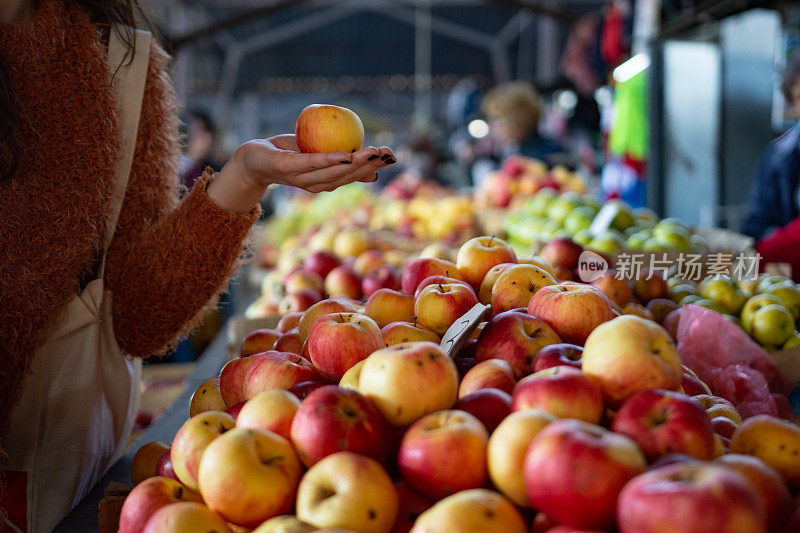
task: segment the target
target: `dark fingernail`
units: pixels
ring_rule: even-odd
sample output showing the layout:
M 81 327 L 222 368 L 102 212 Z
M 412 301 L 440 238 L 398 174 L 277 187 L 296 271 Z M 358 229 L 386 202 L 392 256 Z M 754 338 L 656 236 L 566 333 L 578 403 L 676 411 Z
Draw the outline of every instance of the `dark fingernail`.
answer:
M 392 158 L 393 159 L 389 159 L 384 162 L 385 165 L 390 165 L 396 163 L 396 160 Z
M 352 162 L 348 160 L 344 160 L 339 162 L 342 164 L 351 164 Z
M 386 160 L 392 157 L 392 155 L 390 154 L 383 154 L 385 155 L 381 156 L 381 160 L 385 161 Z
M 372 155 L 367 158 L 367 161 L 372 161 L 378 158 L 380 156 L 376 155 Z

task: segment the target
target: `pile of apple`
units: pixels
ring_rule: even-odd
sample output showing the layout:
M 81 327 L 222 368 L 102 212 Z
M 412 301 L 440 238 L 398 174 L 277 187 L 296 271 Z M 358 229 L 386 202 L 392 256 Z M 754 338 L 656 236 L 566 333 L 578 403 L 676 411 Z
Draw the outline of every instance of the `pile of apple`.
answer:
M 682 222 L 675 218 L 659 219 L 654 212 L 646 208 L 633 209 L 622 200 L 613 200 L 606 202 L 616 210 L 606 229 L 595 235 L 588 231 L 600 211 L 601 206 L 594 197 L 570 191 L 562 193 L 548 187 L 536 193 L 525 203 L 506 217 L 504 228 L 510 244 L 517 249 L 529 249 L 538 243 L 545 243 L 557 237 L 568 237 L 586 248 L 612 255 L 625 250 L 656 252 L 673 251 L 703 254 L 708 252 L 708 245 L 700 235 L 695 234 Z
M 229 362 L 218 377 L 201 384 L 191 399 L 190 417 L 170 443 L 148 443 L 140 449 L 132 463 L 133 488 L 122 509 L 119 532 L 254 531 L 259 533 L 320 531 L 444 533 L 608 532 L 755 533 L 798 531 L 800 521 L 800 427 L 766 415 L 743 420 L 732 404 L 711 392 L 681 360 L 671 335 L 653 320 L 621 312 L 599 286 L 557 281 L 543 258 L 519 259 L 508 244 L 494 237 L 478 237 L 463 244 L 455 262 L 423 257 L 407 264 L 398 291 L 381 287 L 362 304 L 347 298 L 325 299 L 301 313 L 284 315 L 276 329 L 251 332 L 242 341 L 242 356 Z M 467 344 L 454 354 L 447 353 L 439 342 L 451 325 L 480 302 L 491 303 L 492 317 L 473 331 Z
M 800 287 L 790 279 L 784 276 L 762 274 L 757 279 L 737 281 L 724 276 L 710 277 L 698 283 L 680 278 L 671 278 L 667 280 L 669 297 L 681 305 L 692 304 L 708 308 L 720 313 L 738 324 L 756 341 L 768 351 L 792 348 L 800 345 L 800 333 L 797 328 L 800 320 Z
M 586 191 L 586 182 L 583 176 L 576 172 L 571 172 L 565 167 L 559 165 L 549 168 L 544 162 L 518 155 L 514 155 L 507 158 L 499 170 L 488 175 L 475 192 L 475 202 L 478 207 L 512 208 L 540 190 L 549 189 L 553 191 L 573 191 L 577 193 L 582 193 Z

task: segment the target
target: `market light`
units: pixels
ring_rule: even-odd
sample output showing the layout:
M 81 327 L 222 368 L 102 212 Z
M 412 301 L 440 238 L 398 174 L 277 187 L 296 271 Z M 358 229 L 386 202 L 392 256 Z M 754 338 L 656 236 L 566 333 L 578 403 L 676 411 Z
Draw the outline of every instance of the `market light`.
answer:
M 489 127 L 486 121 L 479 119 L 474 120 L 470 121 L 467 127 L 468 132 L 472 137 L 477 139 L 485 137 L 489 134 Z
M 646 69 L 650 66 L 650 58 L 648 54 L 644 53 L 640 53 L 635 55 L 614 69 L 612 75 L 616 83 L 623 83 L 629 80 Z

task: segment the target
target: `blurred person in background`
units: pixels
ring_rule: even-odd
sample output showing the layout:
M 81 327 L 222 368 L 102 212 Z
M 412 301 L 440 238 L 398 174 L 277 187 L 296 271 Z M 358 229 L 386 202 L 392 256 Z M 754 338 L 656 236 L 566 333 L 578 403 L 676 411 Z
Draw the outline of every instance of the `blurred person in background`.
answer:
M 553 156 L 564 152 L 564 148 L 557 142 L 538 133 L 541 114 L 541 106 L 539 94 L 529 82 L 518 81 L 499 85 L 487 93 L 482 102 L 482 107 L 489 120 L 491 134 L 500 144 L 501 159 L 513 154 L 517 154 L 550 163 Z
M 182 183 L 187 190 L 191 189 L 207 167 L 218 169 L 219 165 L 215 158 L 217 145 L 217 131 L 214 122 L 206 112 L 198 109 L 194 109 L 189 112 L 189 118 L 187 122 L 187 132 L 185 149 L 181 158 L 179 171 Z
M 300 154 L 294 134 L 244 142 L 218 172 L 206 171 L 179 202 L 179 162 L 178 103 L 168 75 L 169 57 L 148 33 L 132 31 L 143 18 L 136 0 L 3 0 L 0 4 L 0 295 L 0 473 L 0 522 L 14 531 L 48 532 L 78 503 L 122 452 L 138 405 L 140 358 L 161 353 L 190 331 L 242 262 L 246 237 L 259 214 L 257 204 L 270 184 L 290 185 L 312 192 L 331 190 L 354 181 L 375 182 L 378 169 L 394 161 L 390 148 L 367 147 L 356 152 Z
M 800 121 L 785 133 L 770 143 L 760 157 L 750 195 L 747 216 L 743 224 L 742 232 L 756 239 L 758 252 L 762 255 L 762 265 L 769 263 L 788 263 L 792 265 L 793 278 L 800 281 L 800 213 Z M 796 49 L 787 60 L 782 79 L 782 90 L 786 103 L 795 117 L 800 117 L 800 49 Z

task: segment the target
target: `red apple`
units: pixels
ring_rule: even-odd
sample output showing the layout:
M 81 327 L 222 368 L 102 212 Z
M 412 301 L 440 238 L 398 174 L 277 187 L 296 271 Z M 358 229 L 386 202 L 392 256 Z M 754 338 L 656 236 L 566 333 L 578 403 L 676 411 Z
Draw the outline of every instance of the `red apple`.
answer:
M 243 397 L 237 399 L 240 401 L 247 400 L 261 392 L 272 389 L 288 389 L 299 382 L 316 380 L 318 376 L 314 366 L 307 360 L 301 356 L 292 353 L 269 351 L 251 357 L 255 360 L 247 369 L 244 379 L 243 390 Z M 224 381 L 220 382 L 224 391 Z
M 459 250 L 456 263 L 462 278 L 476 289 L 480 287 L 482 281 L 487 273 L 495 266 L 502 263 L 516 263 L 517 259 L 513 249 L 503 240 L 493 236 L 484 236 L 471 239 L 465 242 Z
M 421 292 L 430 285 L 442 285 L 454 283 L 461 284 L 470 289 L 474 294 L 474 292 L 471 286 L 462 280 L 441 275 L 434 275 L 426 278 L 420 282 L 414 294 L 414 299 L 418 298 Z
M 418 286 L 426 277 L 437 275 L 461 279 L 461 275 L 458 269 L 454 263 L 442 259 L 434 258 L 420 258 L 413 261 L 406 266 L 402 276 L 401 282 L 402 292 L 414 295 Z
M 424 512 L 430 508 L 433 504 L 429 499 L 415 491 L 403 481 L 395 482 L 395 487 L 397 491 L 399 505 L 397 519 L 390 533 L 409 533 L 413 527 L 418 517 Z
M 571 270 L 577 268 L 580 255 L 583 251 L 583 247 L 575 242 L 569 237 L 556 237 L 548 242 L 540 252 L 539 255 L 555 267 Z
M 793 503 L 789 491 L 780 475 L 773 469 L 761 460 L 756 457 L 741 454 L 729 453 L 716 458 L 714 462 L 725 466 L 739 473 L 747 479 L 761 503 L 768 521 L 770 532 L 784 532 L 797 531 L 788 528 L 793 510 Z
M 226 409 L 225 412 L 236 420 L 238 419 L 238 416 L 243 406 L 245 405 L 246 401 L 241 401 Z
M 158 441 L 154 441 L 143 444 L 137 451 L 131 461 L 131 481 L 134 486 L 147 479 L 157 475 L 156 470 L 161 457 L 165 453 L 169 453 L 171 446 L 169 443 Z
M 299 326 L 300 320 L 304 312 L 293 312 L 282 316 L 275 329 L 284 334 Z
M 368 273 L 362 280 L 362 291 L 364 296 L 369 297 L 379 289 L 389 289 L 397 292 L 401 288 L 400 277 L 392 265 L 383 265 Z
M 245 403 L 236 418 L 236 427 L 245 428 L 252 428 L 274 432 L 289 440 L 292 421 L 301 403 L 296 396 L 288 391 L 280 389 L 273 389 L 259 393 Z
M 386 445 L 387 437 L 386 424 L 379 410 L 361 394 L 353 390 L 328 385 L 315 390 L 301 404 L 294 418 L 291 428 L 291 440 L 302 462 L 309 467 L 327 456 L 340 451 L 349 451 L 374 458 L 380 459 Z
M 242 341 L 240 349 L 240 354 L 254 354 L 272 350 L 277 340 L 282 334 L 278 331 L 273 329 L 257 329 L 247 334 Z
M 663 298 L 656 298 L 647 302 L 647 308 L 651 313 L 654 320 L 660 324 L 663 324 L 666 318 L 671 312 L 676 310 L 679 308 L 679 304 L 669 299 Z
M 628 481 L 645 471 L 646 460 L 635 443 L 629 438 L 579 420 L 561 419 L 550 423 L 539 432 L 531 443 L 525 458 L 523 469 L 527 494 L 534 507 L 559 522 L 583 527 L 610 528 L 614 526 L 618 495 Z
M 459 398 L 462 398 L 479 390 L 488 389 L 497 389 L 509 394 L 513 391 L 516 381 L 513 367 L 507 361 L 500 359 L 488 359 L 473 366 L 464 376 L 461 381 L 459 388 Z
M 682 376 L 681 387 L 684 393 L 689 396 L 709 394 L 709 390 L 705 388 L 700 380 L 694 375 L 683 371 Z
M 656 272 L 642 271 L 634 284 L 634 293 L 640 301 L 647 303 L 655 299 L 664 299 L 668 298 L 668 287 L 662 276 Z
M 298 326 L 301 341 L 305 342 L 311 330 L 318 320 L 323 316 L 332 313 L 341 313 L 356 312 L 357 306 L 347 298 L 331 298 L 319 302 L 303 313 Z
M 220 392 L 226 406 L 230 407 L 237 403 L 246 399 L 244 391 L 245 379 L 246 374 L 249 367 L 256 360 L 250 354 L 245 354 L 228 362 L 223 368 L 220 374 L 219 383 Z
M 381 328 L 381 333 L 386 347 L 397 344 L 413 342 L 424 342 L 424 341 L 437 343 L 441 340 L 437 334 L 421 325 L 407 322 L 393 322 Z
M 543 287 L 556 284 L 556 280 L 545 270 L 533 265 L 524 264 L 511 266 L 499 275 L 492 288 L 491 304 L 494 313 L 500 313 L 505 311 L 523 307 L 527 307 L 534 294 Z
M 416 300 L 414 308 L 415 315 L 420 324 L 431 330 L 440 336 L 444 335 L 452 324 L 471 309 L 478 303 L 473 291 L 460 284 L 453 283 L 444 285 L 430 285 L 424 289 Z
M 359 255 L 355 260 L 353 264 L 353 269 L 355 273 L 363 278 L 373 271 L 388 263 L 383 252 L 379 250 L 371 249 Z
M 717 416 L 710 419 L 711 426 L 714 432 L 724 438 L 731 439 L 735 430 L 740 426 L 736 422 L 725 416 Z
M 460 398 L 455 404 L 454 409 L 463 411 L 471 414 L 477 418 L 485 427 L 490 435 L 510 412 L 511 406 L 511 396 L 506 392 L 493 388 L 486 388 L 471 393 Z
M 562 340 L 575 344 L 583 345 L 589 335 L 597 326 L 614 318 L 613 312 L 610 301 L 602 291 L 592 286 L 569 282 L 563 282 L 556 285 L 546 286 L 537 291 L 529 303 L 528 310 L 530 314 L 543 320 L 551 326 Z
M 514 412 L 526 409 L 539 409 L 550 413 L 561 418 L 573 418 L 596 424 L 600 422 L 604 411 L 601 391 L 593 381 L 579 370 L 566 366 L 558 366 L 543 370 L 522 379 L 514 388 L 512 399 L 511 410 Z
M 630 284 L 625 280 L 618 277 L 618 273 L 615 269 L 610 269 L 601 276 L 590 283 L 604 292 L 610 300 L 621 306 L 631 302 L 633 298 L 633 291 Z
M 371 318 L 381 327 L 383 327 L 394 322 L 408 322 L 412 320 L 414 315 L 414 300 L 412 296 L 387 288 L 382 288 L 371 293 L 367 301 L 364 313 Z
M 486 464 L 486 449 L 488 434 L 484 426 L 475 416 L 462 411 L 446 410 L 427 415 L 416 422 L 408 429 L 403 437 L 397 459 L 399 467 L 404 479 L 414 488 L 421 493 L 436 500 L 460 491 L 483 486 L 488 476 Z
M 611 430 L 626 435 L 635 440 L 650 462 L 663 454 L 682 453 L 704 460 L 711 460 L 714 449 L 714 437 L 710 421 L 700 403 L 683 394 L 659 389 L 647 389 L 630 396 L 618 410 L 612 422 Z
M 377 350 L 384 347 L 380 329 L 372 319 L 364 315 L 355 313 L 333 313 L 322 317 L 317 321 L 308 338 L 308 352 L 311 360 L 319 371 L 327 378 L 338 381 L 348 369 Z
M 537 352 L 545 346 L 560 343 L 561 339 L 545 321 L 523 312 L 512 310 L 494 316 L 485 327 L 476 345 L 476 361 L 481 362 L 491 359 L 502 359 L 511 364 L 518 379 L 533 372 L 533 361 Z
M 285 314 L 295 312 L 301 312 L 306 310 L 316 303 L 320 301 L 320 295 L 317 293 L 308 289 L 304 289 L 294 293 L 287 294 L 281 301 L 279 305 L 279 314 Z
M 293 271 L 286 276 L 283 281 L 286 293 L 291 293 L 306 289 L 314 291 L 321 296 L 324 290 L 324 278 L 319 274 L 315 272 L 301 268 Z
M 342 296 L 354 299 L 360 299 L 362 295 L 362 281 L 348 266 L 341 265 L 330 272 L 325 279 L 325 291 L 329 297 L 340 297 Z
M 305 260 L 303 264 L 303 269 L 316 273 L 324 279 L 334 268 L 338 267 L 341 263 L 340 259 L 333 253 L 326 251 L 317 251 L 311 253 Z
M 653 470 L 639 476 L 628 484 L 620 494 L 618 510 L 618 524 L 620 533 L 645 533 L 665 531 L 679 531 L 683 533 L 767 533 L 766 520 L 758 497 L 742 475 L 726 467 L 698 461 L 674 464 Z
M 176 481 L 180 481 L 177 476 L 172 465 L 170 449 L 163 452 L 163 453 L 156 466 L 155 472 L 157 476 L 172 479 Z
M 274 348 L 275 351 L 293 353 L 299 355 L 302 353 L 303 343 L 300 338 L 299 329 L 297 327 L 290 330 L 279 337 L 275 343 Z
M 322 383 L 311 381 L 306 381 L 297 384 L 289 388 L 288 391 L 295 395 L 301 401 L 305 399 L 309 394 L 318 388 L 322 387 L 324 385 Z
M 160 509 L 170 504 L 184 501 L 203 502 L 199 494 L 189 490 L 178 481 L 162 477 L 152 477 L 140 483 L 128 494 L 122 507 L 119 519 L 119 533 L 139 533 L 143 531 L 148 520 Z
M 557 366 L 570 366 L 580 370 L 582 366 L 582 358 L 583 348 L 576 345 L 565 343 L 547 345 L 539 350 L 536 354 L 533 361 L 533 371 L 535 372 Z
M 475 366 L 476 366 L 476 362 L 474 358 L 461 357 L 454 360 L 454 362 L 458 375 L 459 379 L 463 379 L 468 372 Z

